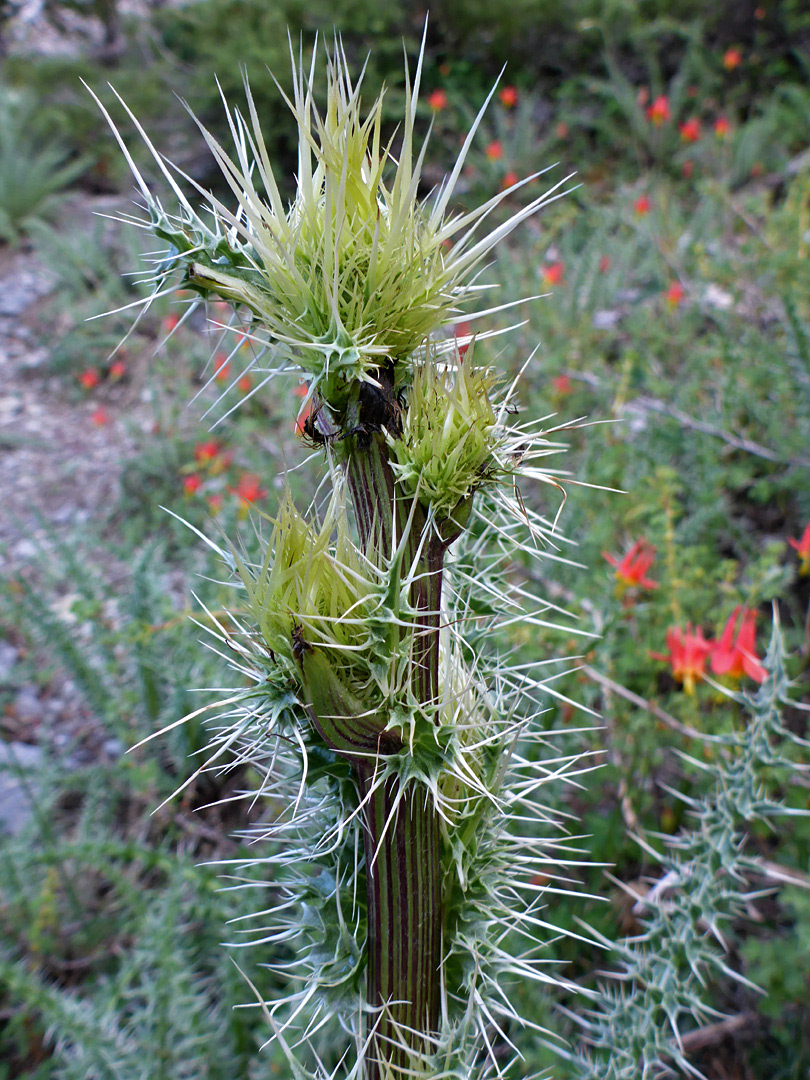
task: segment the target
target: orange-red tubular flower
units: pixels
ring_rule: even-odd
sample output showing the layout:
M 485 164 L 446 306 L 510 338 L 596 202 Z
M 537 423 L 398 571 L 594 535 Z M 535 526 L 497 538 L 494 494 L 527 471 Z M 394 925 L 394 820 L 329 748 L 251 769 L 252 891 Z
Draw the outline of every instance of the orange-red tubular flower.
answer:
M 755 628 L 756 612 L 739 605 L 734 610 L 728 620 L 721 636 L 712 646 L 711 667 L 714 674 L 725 675 L 734 680 L 738 680 L 747 675 L 759 683 L 764 682 L 767 672 L 760 662 L 755 651 Z
M 701 629 L 693 631 L 692 624 L 688 623 L 685 631 L 679 627 L 670 627 L 666 632 L 665 642 L 669 652 L 665 654 L 651 653 L 652 658 L 670 663 L 674 678 L 683 684 L 684 691 L 688 694 L 694 693 L 695 683 L 703 679 L 705 672 L 705 664 L 713 646 L 704 637 Z
M 636 541 L 621 560 L 609 553 L 602 551 L 602 556 L 615 568 L 617 580 L 624 585 L 652 589 L 658 587 L 658 583 L 648 578 L 647 574 L 654 560 L 656 548 L 643 538 Z

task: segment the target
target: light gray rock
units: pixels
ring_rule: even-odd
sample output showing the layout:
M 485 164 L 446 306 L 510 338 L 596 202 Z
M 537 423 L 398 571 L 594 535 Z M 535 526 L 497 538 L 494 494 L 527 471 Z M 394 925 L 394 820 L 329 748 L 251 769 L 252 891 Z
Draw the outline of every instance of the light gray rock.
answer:
M 19 651 L 6 641 L 0 641 L 0 683 L 5 682 L 9 677 L 19 657 Z
M 0 833 L 15 835 L 31 820 L 38 784 L 37 772 L 44 762 L 44 754 L 40 747 L 18 742 L 7 743 L 0 741 Z

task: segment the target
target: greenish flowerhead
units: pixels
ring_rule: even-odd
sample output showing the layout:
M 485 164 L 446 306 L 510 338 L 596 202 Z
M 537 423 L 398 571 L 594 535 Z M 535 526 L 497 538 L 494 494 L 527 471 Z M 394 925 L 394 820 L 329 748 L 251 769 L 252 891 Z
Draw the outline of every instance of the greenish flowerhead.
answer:
M 180 209 L 169 214 L 149 189 L 110 119 L 146 201 L 152 230 L 171 246 L 160 266 L 156 288 L 190 287 L 203 297 L 221 297 L 238 307 L 250 324 L 253 341 L 264 342 L 281 370 L 298 370 L 339 422 L 357 383 L 375 382 L 378 369 L 418 364 L 424 342 L 453 322 L 482 288 L 474 279 L 493 247 L 522 221 L 559 195 L 560 182 L 487 233 L 478 233 L 483 221 L 513 189 L 505 190 L 470 212 L 452 215 L 447 209 L 472 140 L 494 88 L 471 127 L 451 173 L 439 187 L 424 198 L 419 190 L 428 137 L 418 149 L 415 130 L 422 61 L 421 52 L 412 85 L 406 69 L 405 113 L 392 141 L 383 137 L 382 95 L 365 111 L 361 97 L 362 80 L 352 82 L 339 41 L 327 64 L 326 104 L 319 109 L 314 93 L 315 56 L 308 74 L 292 56 L 294 89 L 287 101 L 299 132 L 295 196 L 288 205 L 282 197 L 247 82 L 245 111 L 234 110 L 229 119 L 235 149 L 230 154 L 203 128 L 204 136 L 234 196 L 234 207 L 205 192 L 204 217 L 190 204 L 169 167 L 134 120 L 178 200 Z M 405 370 L 396 383 L 410 381 Z
M 500 440 L 497 418 L 490 399 L 494 378 L 488 370 L 474 367 L 472 346 L 463 360 L 456 354 L 453 363 L 439 364 L 429 353 L 414 371 L 412 384 L 408 392 L 408 404 L 403 416 L 401 438 L 390 438 L 389 443 L 393 468 L 398 481 L 409 494 L 417 496 L 439 522 L 450 520 L 462 513 L 467 502 L 490 476 L 495 465 L 493 454 Z

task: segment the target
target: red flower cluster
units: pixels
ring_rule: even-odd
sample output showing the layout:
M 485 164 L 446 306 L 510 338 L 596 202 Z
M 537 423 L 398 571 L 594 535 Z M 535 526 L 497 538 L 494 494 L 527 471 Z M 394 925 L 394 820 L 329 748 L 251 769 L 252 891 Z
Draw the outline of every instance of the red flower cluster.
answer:
M 195 463 L 204 468 L 212 476 L 218 475 L 230 466 L 233 456 L 232 452 L 227 450 L 222 442 L 216 439 L 210 439 L 196 445 L 193 454 Z
M 485 150 L 486 157 L 491 161 L 501 160 L 503 157 L 503 148 L 501 142 L 498 140 L 494 140 L 489 143 Z
M 651 201 L 647 195 L 641 195 L 634 203 L 634 212 L 640 217 L 642 217 L 649 213 L 651 209 Z
M 506 108 L 512 108 L 517 104 L 518 96 L 517 89 L 511 85 L 507 85 L 500 90 L 498 95 L 501 102 Z
M 193 464 L 183 469 L 182 482 L 183 493 L 189 497 L 204 495 L 212 513 L 217 513 L 223 505 L 223 480 L 216 480 L 232 466 L 233 455 L 221 440 L 212 438 L 198 443 L 193 449 Z M 259 478 L 255 474 L 243 472 L 234 486 L 228 485 L 227 490 L 236 496 L 239 503 L 239 515 L 245 515 L 250 504 L 264 498 L 268 492 L 261 486 Z
M 448 104 L 448 100 L 446 92 L 443 89 L 439 88 L 430 93 L 427 97 L 427 102 L 430 108 L 437 112 L 444 110 Z
M 690 622 L 685 631 L 679 627 L 669 627 L 665 638 L 668 654 L 650 653 L 653 658 L 669 663 L 675 679 L 682 683 L 685 693 L 693 694 L 695 685 L 705 677 L 707 660 L 713 673 L 736 682 L 747 676 L 760 683 L 765 680 L 767 673 L 755 651 L 755 612 L 739 604 L 728 619 L 721 635 L 716 641 L 707 641 L 701 629 L 694 631 Z

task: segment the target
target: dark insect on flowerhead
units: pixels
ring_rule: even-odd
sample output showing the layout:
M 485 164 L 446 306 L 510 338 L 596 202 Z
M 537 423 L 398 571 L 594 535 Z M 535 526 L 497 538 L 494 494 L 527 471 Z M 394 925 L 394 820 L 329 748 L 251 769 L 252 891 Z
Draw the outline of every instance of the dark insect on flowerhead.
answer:
M 295 624 L 292 630 L 292 650 L 294 658 L 300 662 L 303 656 L 307 651 L 313 648 L 303 637 L 303 627 L 299 624 Z

